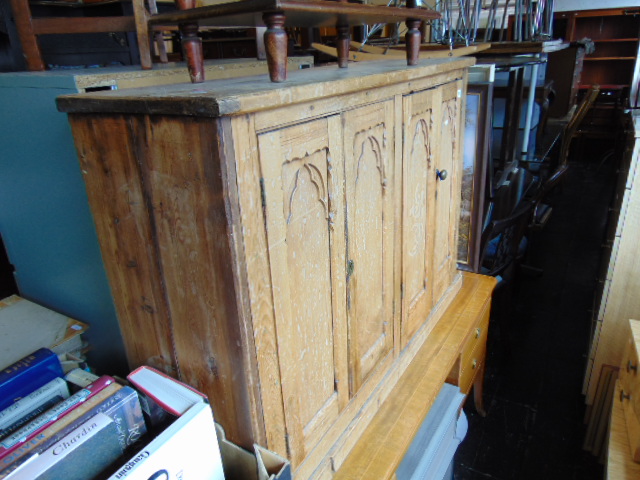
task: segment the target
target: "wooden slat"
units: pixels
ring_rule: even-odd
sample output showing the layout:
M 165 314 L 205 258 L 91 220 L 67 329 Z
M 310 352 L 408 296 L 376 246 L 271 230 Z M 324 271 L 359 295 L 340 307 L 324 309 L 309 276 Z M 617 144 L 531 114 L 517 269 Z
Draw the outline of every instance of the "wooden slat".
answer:
M 41 52 L 35 35 L 33 23 L 31 17 L 31 12 L 29 4 L 29 0 L 11 0 L 11 4 L 17 31 L 28 68 L 31 71 L 41 71 L 46 68 L 42 59 Z
M 451 49 L 443 45 L 427 44 L 420 45 L 420 58 L 437 58 L 456 57 L 473 54 L 491 48 L 491 43 L 485 43 L 463 47 L 458 47 Z M 387 55 L 392 55 L 401 58 L 406 58 L 406 52 L 403 46 L 384 47 L 365 44 L 354 41 L 349 42 L 353 49 L 368 53 Z
M 66 34 L 112 32 L 131 32 L 136 31 L 136 25 L 133 16 L 112 17 L 59 17 L 37 18 L 32 19 L 34 33 L 37 35 L 50 34 Z
M 472 333 L 472 328 L 489 306 L 491 293 L 495 283 L 494 278 L 468 273 L 463 273 L 463 286 L 458 295 L 431 333 L 418 353 L 397 384 L 392 393 L 384 403 L 342 466 L 336 473 L 334 480 L 348 479 L 353 480 L 377 479 L 382 480 L 392 478 L 407 449 L 434 401 L 440 389 L 459 354 L 461 346 Z
M 284 12 L 286 19 L 285 26 L 298 27 L 310 27 L 335 26 L 339 23 L 350 25 L 372 24 L 386 22 L 392 23 L 401 22 L 409 18 L 424 20 L 439 18 L 440 14 L 434 10 L 417 8 L 390 7 L 322 0 L 245 0 L 241 2 L 237 1 L 168 13 L 153 15 L 150 20 L 150 24 L 176 24 L 196 21 L 203 26 L 219 26 L 232 25 L 240 27 L 253 27 L 264 26 L 261 13 L 266 12 Z

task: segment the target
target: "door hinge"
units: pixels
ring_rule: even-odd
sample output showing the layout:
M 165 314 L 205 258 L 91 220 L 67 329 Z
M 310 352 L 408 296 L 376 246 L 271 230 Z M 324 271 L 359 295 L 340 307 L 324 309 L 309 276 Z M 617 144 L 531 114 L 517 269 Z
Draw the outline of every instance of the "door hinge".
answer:
M 260 187 L 260 192 L 262 207 L 264 210 L 266 207 L 266 196 L 264 184 L 264 178 L 261 177 L 259 181 Z
M 290 443 L 290 439 L 288 434 L 285 434 L 285 440 L 287 457 L 289 459 L 293 458 L 292 457 Z

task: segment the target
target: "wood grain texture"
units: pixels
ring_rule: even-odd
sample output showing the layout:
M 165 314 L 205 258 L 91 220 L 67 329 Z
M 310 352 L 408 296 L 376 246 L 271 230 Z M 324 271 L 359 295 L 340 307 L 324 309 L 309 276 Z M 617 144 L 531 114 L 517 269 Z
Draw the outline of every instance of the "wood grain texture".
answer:
M 459 198 L 454 193 L 459 191 L 461 157 L 460 134 L 462 127 L 463 114 L 461 116 L 463 85 L 461 81 L 447 85 L 443 89 L 440 116 L 435 122 L 441 127 L 438 131 L 439 147 L 438 152 L 434 159 L 434 194 L 429 197 L 431 203 L 428 208 L 434 213 L 430 218 L 430 223 L 428 227 L 432 233 L 431 240 L 433 289 L 433 297 L 436 302 L 451 282 L 456 270 L 457 228 L 460 203 Z M 447 172 L 439 177 L 437 177 L 438 172 Z
M 240 323 L 237 314 L 233 272 L 230 261 L 229 234 L 224 190 L 221 179 L 221 153 L 214 139 L 219 138 L 218 125 L 210 120 L 185 118 L 179 122 L 162 118 L 147 119 L 141 131 L 136 131 L 136 137 L 146 139 L 139 154 L 149 210 L 155 229 L 155 240 L 159 245 L 159 259 L 162 271 L 162 281 L 173 321 L 174 347 L 182 379 L 209 396 L 217 418 L 231 441 L 246 447 L 252 444 L 254 436 L 250 419 Z
M 603 365 L 619 365 L 622 359 L 623 347 L 626 343 L 628 327 L 627 323 L 629 318 L 640 318 L 640 297 L 634 293 L 640 290 L 640 258 L 637 254 L 637 238 L 640 231 L 640 190 L 638 162 L 640 151 L 634 147 L 630 164 L 627 186 L 624 196 L 624 209 L 620 212 L 617 231 L 620 237 L 616 241 L 616 250 L 611 257 L 608 276 L 610 279 L 601 301 L 599 320 L 602 324 L 598 337 L 594 339 L 592 350 L 594 352 L 592 368 L 586 374 L 588 381 L 586 402 L 590 405 L 594 403 L 598 381 Z M 636 119 L 635 147 L 640 143 L 640 119 Z
M 459 294 L 462 278 L 448 258 L 437 274 L 430 272 L 439 218 L 430 219 L 431 202 L 455 206 L 460 187 L 456 180 L 459 127 L 440 127 L 445 110 L 459 120 L 466 58 L 436 74 L 433 66 L 416 68 L 421 77 L 391 67 L 383 82 L 378 69 L 365 68 L 356 75 L 344 70 L 339 76 L 313 72 L 275 89 L 264 77 L 142 90 L 131 108 L 136 114 L 73 114 L 86 119 L 120 119 L 114 127 L 106 120 L 100 139 L 112 136 L 106 146 L 119 145 L 112 155 L 131 171 L 143 203 L 132 215 L 149 238 L 143 241 L 131 233 L 132 248 L 150 252 L 140 279 L 133 279 L 133 291 L 156 285 L 167 317 L 168 350 L 176 359 L 176 374 L 209 395 L 217 418 L 233 441 L 244 446 L 255 440 L 290 459 L 297 479 L 330 478 L 342 465 L 397 384 L 436 329 L 468 340 L 469 319 L 458 325 L 467 310 L 448 310 L 454 300 L 465 306 L 478 288 Z M 431 381 L 442 384 L 460 352 L 460 345 L 438 347 L 422 366 L 439 372 Z M 410 278 L 417 296 L 426 288 L 427 303 L 416 314 L 409 331 L 404 325 L 402 278 Z M 404 129 L 410 109 L 416 126 L 426 117 L 427 130 L 417 130 L 413 162 L 424 170 L 419 175 L 405 165 Z M 430 148 L 435 159 L 451 163 L 447 187 L 437 190 L 435 174 L 423 157 Z M 443 220 L 441 240 L 455 246 L 455 211 Z M 114 246 L 104 256 L 124 286 L 126 275 Z M 402 197 L 403 182 L 415 174 L 417 181 L 412 203 Z M 416 204 L 420 233 L 409 237 L 409 215 Z M 123 322 L 123 334 L 135 346 L 136 325 Z M 234 114 L 212 115 L 211 105 L 227 105 Z M 83 101 L 93 108 L 97 97 L 91 94 L 74 103 L 84 112 Z M 77 136 L 80 150 L 93 147 L 80 128 Z M 109 206 L 96 206 L 95 210 L 108 224 Z M 114 289 L 115 302 L 126 302 L 128 292 Z M 101 97 L 100 108 L 119 105 L 128 95 L 114 103 Z M 403 251 L 416 246 L 418 262 Z M 274 103 L 253 108 L 260 97 Z M 430 288 L 440 273 L 437 296 Z M 452 144 L 445 148 L 438 146 L 443 137 Z
M 621 392 L 619 383 L 617 381 L 611 415 L 611 421 L 609 435 L 609 442 L 606 471 L 606 478 L 612 480 L 630 480 L 640 478 L 640 463 L 635 463 L 631 457 L 631 451 L 627 434 L 627 427 L 621 402 L 618 400 Z
M 241 2 L 232 1 L 188 10 L 155 15 L 150 20 L 150 24 L 166 25 L 197 21 L 204 26 L 226 26 L 231 25 L 247 27 L 262 26 L 260 14 L 264 12 L 284 12 L 287 18 L 286 27 L 318 27 L 325 26 L 334 27 L 341 23 L 351 26 L 365 24 L 404 22 L 409 17 L 423 20 L 427 20 L 440 17 L 439 13 L 431 9 L 392 7 L 321 0 L 245 0 Z
M 142 177 L 136 157 L 138 146 L 129 122 L 120 116 L 103 117 L 98 120 L 91 117 L 76 118 L 71 115 L 70 120 L 94 218 L 107 273 L 114 298 L 129 364 L 132 369 L 145 364 L 154 366 L 171 375 L 178 373 L 173 347 L 173 325 L 166 301 L 159 263 L 159 252 L 144 190 Z
M 284 28 L 285 19 L 285 15 L 280 12 L 271 12 L 263 14 L 263 19 L 267 28 L 264 34 L 264 41 L 269 71 L 270 78 L 272 82 L 284 82 L 287 78 L 287 64 L 288 36 Z
M 463 57 L 454 59 L 439 59 L 429 60 L 414 68 L 408 69 L 405 61 L 392 60 L 383 62 L 355 64 L 344 70 L 324 67 L 290 72 L 286 83 L 270 83 L 259 77 L 250 77 L 232 82 L 222 80 L 207 82 L 201 85 L 182 84 L 165 86 L 161 89 L 132 89 L 111 91 L 107 94 L 98 92 L 58 97 L 57 104 L 60 111 L 94 113 L 98 112 L 211 116 L 236 115 L 318 101 L 338 96 L 363 92 L 406 82 L 422 82 L 428 77 L 452 72 L 461 77 L 460 69 L 475 64 L 474 58 Z
M 349 343 L 349 374 L 350 396 L 354 396 L 360 387 L 376 368 L 383 368 L 382 364 L 393 348 L 393 327 L 395 323 L 393 310 L 394 276 L 393 262 L 395 221 L 394 212 L 396 198 L 394 173 L 396 165 L 394 111 L 393 101 L 387 101 L 349 111 L 344 114 L 342 124 L 344 136 L 347 257 L 347 304 Z
M 237 169 L 237 180 L 239 215 L 236 221 L 239 230 L 236 237 L 241 244 L 246 266 L 245 288 L 239 291 L 241 296 L 246 297 L 248 305 L 245 311 L 252 328 L 260 381 L 260 394 L 255 401 L 260 404 L 264 423 L 265 439 L 262 445 L 282 455 L 287 455 L 286 430 L 278 354 L 278 346 L 269 256 L 264 254 L 267 250 L 267 238 L 264 211 L 262 206 L 261 171 L 259 161 L 257 140 L 252 117 L 241 116 L 231 119 L 232 125 L 235 164 Z
M 432 89 L 404 97 L 404 109 L 407 128 L 403 129 L 404 141 L 403 203 L 402 290 L 402 308 L 401 345 L 405 346 L 426 319 L 434 303 L 433 292 L 433 258 L 430 254 L 432 230 L 435 220 L 430 218 L 435 214 L 429 207 L 432 203 L 429 199 L 434 196 L 435 188 L 434 161 L 439 157 L 437 149 L 440 144 L 438 140 L 439 125 L 436 119 L 440 118 L 441 93 L 440 89 Z
M 460 354 L 460 350 L 473 326 L 477 324 L 489 305 L 495 279 L 473 274 L 464 273 L 462 287 L 459 294 L 430 334 L 387 400 L 382 405 L 363 435 L 333 478 L 354 480 L 359 479 L 388 479 L 392 478 L 410 443 L 436 397 L 447 374 Z
M 31 10 L 29 4 L 29 0 L 10 0 L 17 31 L 28 68 L 31 71 L 41 71 L 45 70 L 45 66 L 43 62 L 39 45 L 37 41 L 35 30 L 31 16 Z
M 341 138 L 329 134 L 330 117 L 260 135 L 258 140 L 265 201 L 266 227 L 276 318 L 275 324 L 287 430 L 290 441 L 288 455 L 295 465 L 299 464 L 313 445 L 340 413 L 342 390 L 348 387 L 347 382 L 335 382 L 340 366 L 335 363 L 334 351 L 345 340 L 342 331 L 336 328 L 345 318 L 334 318 L 333 302 L 345 303 L 345 298 L 334 298 L 332 270 L 332 254 L 344 258 L 344 253 L 331 251 L 335 236 L 344 236 L 342 213 L 334 210 L 336 206 L 329 203 L 331 199 L 340 196 L 330 175 L 341 168 Z

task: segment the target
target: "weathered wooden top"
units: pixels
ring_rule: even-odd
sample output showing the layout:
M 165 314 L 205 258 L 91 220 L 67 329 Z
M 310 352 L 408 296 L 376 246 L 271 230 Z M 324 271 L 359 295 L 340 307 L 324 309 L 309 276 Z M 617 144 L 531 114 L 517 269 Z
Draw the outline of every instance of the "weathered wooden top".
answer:
M 341 25 L 354 25 L 401 22 L 409 18 L 424 20 L 439 18 L 440 14 L 434 10 L 419 8 L 392 7 L 322 0 L 245 0 L 234 1 L 175 12 L 154 15 L 149 18 L 149 24 L 162 25 L 195 22 L 202 26 L 225 26 L 248 27 L 263 26 L 262 14 L 266 12 L 283 12 L 286 16 L 285 26 L 298 27 L 321 27 Z
M 99 113 L 159 114 L 215 117 L 256 111 L 342 95 L 414 80 L 471 66 L 476 62 L 470 57 L 424 60 L 417 66 L 407 66 L 405 60 L 395 60 L 350 64 L 348 69 L 338 69 L 333 66 L 309 69 L 291 72 L 287 81 L 282 83 L 271 83 L 265 75 L 226 80 L 215 80 L 197 84 L 188 83 L 151 87 L 88 93 L 57 97 L 57 104 L 60 111 L 72 113 Z

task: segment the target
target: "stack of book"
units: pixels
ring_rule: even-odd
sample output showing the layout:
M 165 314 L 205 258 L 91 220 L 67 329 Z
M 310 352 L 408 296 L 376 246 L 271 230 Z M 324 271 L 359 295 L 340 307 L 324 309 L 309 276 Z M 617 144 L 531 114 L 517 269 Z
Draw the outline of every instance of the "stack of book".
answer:
M 213 416 L 206 396 L 184 384 L 149 367 L 141 367 L 127 376 L 127 381 L 104 375 L 100 376 L 78 369 L 64 373 L 57 354 L 49 349 L 41 348 L 3 369 L 0 377 L 0 479 L 12 480 L 57 479 L 73 480 L 102 479 L 180 479 L 184 478 L 222 480 L 224 476 Z
M 48 348 L 57 354 L 65 372 L 78 367 L 85 359 L 84 355 L 87 346 L 83 340 L 82 335 L 87 329 L 89 325 L 54 311 L 16 295 L 0 300 L 0 366 L 10 365 L 16 362 L 42 347 Z
M 150 367 L 140 367 L 122 380 L 105 374 L 99 376 L 85 369 L 84 356 L 87 346 L 81 336 L 87 325 L 17 296 L 0 300 L 0 466 L 0 480 L 49 480 L 132 479 L 194 479 L 223 480 L 224 476 L 213 415 L 206 396 L 190 387 Z

